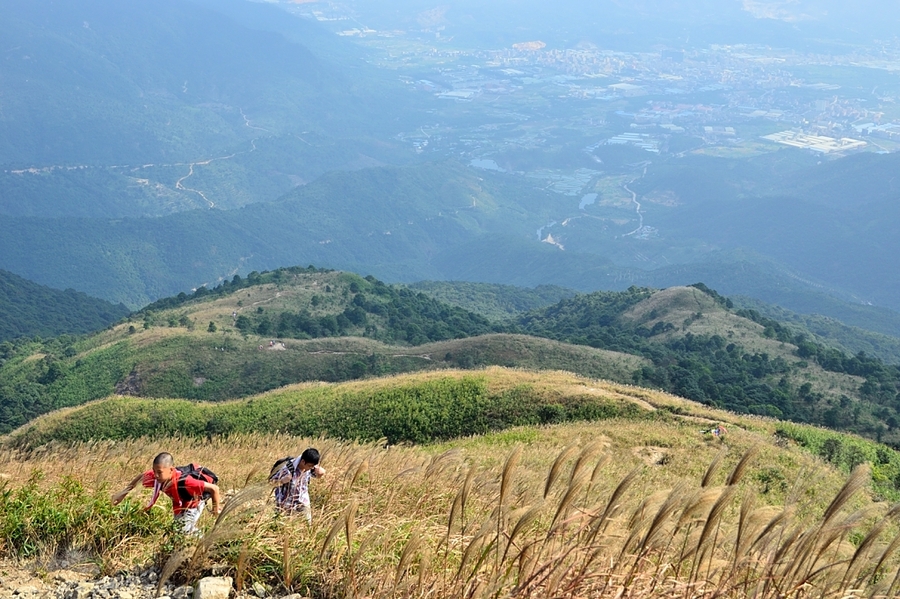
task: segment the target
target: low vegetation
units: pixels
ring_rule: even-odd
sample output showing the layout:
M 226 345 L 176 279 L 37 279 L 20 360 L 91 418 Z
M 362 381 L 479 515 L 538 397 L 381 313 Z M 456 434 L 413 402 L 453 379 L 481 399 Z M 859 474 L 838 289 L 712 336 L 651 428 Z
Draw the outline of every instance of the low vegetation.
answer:
M 696 405 L 697 414 L 653 421 L 620 417 L 598 422 L 515 428 L 425 446 L 362 443 L 275 434 L 240 434 L 199 439 L 184 436 L 52 445 L 26 451 L 7 448 L 0 459 L 0 551 L 46 564 L 67 551 L 92 549 L 103 572 L 159 564 L 164 578 L 188 582 L 215 567 L 233 578 L 239 590 L 259 581 L 275 593 L 297 592 L 317 599 L 344 597 L 725 597 L 888 597 L 897 594 L 898 509 L 872 496 L 868 465 L 860 464 L 850 476 L 773 433 L 779 424 L 756 418 L 706 412 Z M 202 539 L 184 539 L 172 533 L 166 504 L 143 514 L 139 493 L 114 509 L 105 500 L 164 449 L 181 461 L 198 461 L 216 470 L 228 495 L 226 513 L 214 523 L 207 515 Z M 313 523 L 275 518 L 262 481 L 274 459 L 310 445 L 320 448 L 329 475 L 312 483 Z M 717 438 L 700 431 L 714 420 L 727 422 L 728 434 Z M 672 414 L 690 404 L 661 396 Z
M 633 287 L 623 292 L 600 292 L 574 296 L 504 321 L 494 321 L 413 290 L 389 286 L 373 278 L 320 269 L 296 267 L 249 275 L 155 302 L 120 325 L 89 338 L 64 337 L 48 341 L 23 340 L 0 345 L 0 393 L 6 400 L 0 410 L 0 431 L 8 431 L 42 413 L 115 394 L 220 401 L 247 396 L 299 382 L 320 380 L 334 382 L 415 371 L 497 365 L 535 369 L 556 369 L 664 390 L 713 406 L 851 431 L 900 447 L 900 369 L 863 353 L 852 355 L 828 345 L 795 324 L 785 324 L 751 309 L 736 309 L 729 300 L 702 284 L 658 290 Z M 517 293 L 505 287 L 435 285 L 440 294 L 483 307 L 534 303 L 557 289 Z
M 653 418 L 657 413 L 636 401 L 626 388 L 595 382 L 562 373 L 543 376 L 531 373 L 493 369 L 483 372 L 454 371 L 413 375 L 355 383 L 298 385 L 244 400 L 214 404 L 171 399 L 112 398 L 40 418 L 11 434 L 7 442 L 22 449 L 35 448 L 50 442 L 86 442 L 92 439 L 134 439 L 142 437 L 164 437 L 178 434 L 197 438 L 276 431 L 298 436 L 328 435 L 335 438 L 367 440 L 387 439 L 391 443 L 421 443 L 485 433 L 510 427 L 618 417 Z
M 66 348 L 57 346 L 55 351 L 36 355 L 34 345 L 0 370 L 4 371 L 0 389 L 7 399 L 0 408 L 0 430 L 7 431 L 53 409 L 74 406 L 116 393 L 149 398 L 176 397 L 193 400 L 219 401 L 248 396 L 302 381 L 340 381 L 415 371 L 481 367 L 494 364 L 540 369 L 576 370 L 592 377 L 625 381 L 644 361 L 634 356 L 518 335 L 498 334 L 433 343 L 416 347 L 390 346 L 374 340 L 359 338 L 333 338 L 288 342 L 270 347 L 268 340 L 214 335 L 203 332 L 194 334 L 168 329 L 141 331 L 129 336 L 123 327 L 118 339 L 113 331 L 110 342 L 65 358 Z M 42 348 L 54 347 L 46 342 Z
M 716 422 L 755 430 L 765 421 L 722 411 L 659 392 L 580 377 L 566 372 L 532 372 L 494 367 L 481 371 L 439 371 L 336 384 L 310 383 L 296 385 L 237 401 L 205 403 L 176 399 L 149 399 L 115 397 L 42 416 L 3 438 L 3 446 L 29 452 L 54 443 L 85 443 L 96 440 L 160 439 L 173 436 L 212 440 L 218 437 L 278 432 L 288 435 L 310 437 L 322 435 L 337 439 L 367 441 L 383 439 L 390 443 L 433 443 L 473 435 L 482 435 L 515 427 L 623 419 L 644 423 L 650 432 L 675 421 L 708 435 Z M 764 427 L 776 442 L 795 444 L 847 474 L 860 463 L 870 463 L 873 475 L 873 492 L 883 499 L 900 500 L 900 454 L 886 445 L 818 428 L 770 420 Z M 667 446 L 666 440 L 658 439 L 656 445 Z

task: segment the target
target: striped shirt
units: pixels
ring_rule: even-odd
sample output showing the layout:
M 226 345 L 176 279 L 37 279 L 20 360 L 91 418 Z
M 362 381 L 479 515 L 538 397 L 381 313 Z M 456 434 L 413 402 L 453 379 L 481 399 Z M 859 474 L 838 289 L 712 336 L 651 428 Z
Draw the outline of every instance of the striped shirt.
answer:
M 287 462 L 274 474 L 269 478 L 270 482 L 280 485 L 275 488 L 276 507 L 281 510 L 288 513 L 306 511 L 310 508 L 309 482 L 313 474 L 312 470 L 301 471 L 299 467 L 300 457 L 291 462 Z

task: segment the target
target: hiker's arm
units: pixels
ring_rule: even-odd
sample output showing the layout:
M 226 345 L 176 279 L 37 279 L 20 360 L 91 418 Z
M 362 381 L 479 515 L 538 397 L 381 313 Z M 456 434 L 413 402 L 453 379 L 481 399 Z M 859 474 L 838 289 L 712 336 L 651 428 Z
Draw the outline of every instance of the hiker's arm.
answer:
M 220 501 L 221 497 L 220 492 L 218 485 L 212 483 L 204 482 L 204 492 L 210 492 L 213 503 L 213 513 L 217 515 L 221 514 L 221 505 Z
M 282 468 L 276 472 L 276 473 L 269 477 L 268 481 L 270 485 L 277 486 L 286 482 L 290 480 L 293 476 L 292 472 L 287 468 Z
M 117 505 L 123 501 L 126 496 L 133 490 L 142 479 L 144 475 L 141 473 L 131 480 L 127 487 L 120 491 L 116 493 L 111 497 L 111 501 L 112 505 Z

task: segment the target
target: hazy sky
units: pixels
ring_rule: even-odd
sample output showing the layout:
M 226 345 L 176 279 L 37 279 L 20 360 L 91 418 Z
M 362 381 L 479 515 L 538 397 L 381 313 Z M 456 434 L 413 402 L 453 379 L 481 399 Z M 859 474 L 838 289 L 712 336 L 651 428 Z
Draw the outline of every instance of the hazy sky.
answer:
M 561 43 L 584 38 L 601 38 L 611 34 L 628 37 L 627 43 L 658 41 L 690 43 L 759 43 L 792 45 L 806 40 L 856 42 L 896 38 L 900 29 L 900 1 L 894 0 L 559 0 L 493 0 L 486 2 L 479 0 L 393 0 L 389 2 L 366 0 L 351 0 L 341 5 L 351 7 L 366 24 L 378 28 L 442 28 L 450 35 L 458 35 L 485 43 L 504 43 L 519 36 L 538 35 Z

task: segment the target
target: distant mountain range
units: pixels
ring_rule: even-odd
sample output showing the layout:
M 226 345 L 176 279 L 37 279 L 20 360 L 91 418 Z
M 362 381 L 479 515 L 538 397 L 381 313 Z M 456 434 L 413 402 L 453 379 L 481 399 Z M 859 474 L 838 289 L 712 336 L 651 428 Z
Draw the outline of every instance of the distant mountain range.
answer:
M 267 6 L 247 2 L 199 3 L 183 0 L 164 0 L 152 3 L 124 3 L 111 0 L 78 0 L 61 4 L 47 0 L 1 0 L 0 36 L 4 42 L 0 71 L 4 84 L 0 129 L 0 163 L 23 167 L 125 165 L 196 160 L 226 153 L 264 132 L 269 135 L 326 133 L 337 137 L 373 131 L 391 115 L 399 117 L 397 102 L 380 99 L 374 70 L 361 69 L 346 57 L 338 38 L 321 33 L 314 25 Z M 317 54 L 296 40 L 315 43 Z M 328 57 L 336 54 L 344 61 L 339 66 Z M 281 34 L 292 31 L 291 41 Z
M 250 273 L 293 264 L 313 264 L 374 275 L 390 281 L 463 280 L 530 286 L 550 284 L 580 291 L 685 285 L 701 281 L 727 295 L 745 295 L 801 313 L 819 313 L 889 335 L 900 335 L 900 284 L 894 276 L 900 192 L 894 180 L 900 156 L 865 154 L 817 165 L 809 156 L 784 152 L 734 161 L 693 155 L 656 159 L 632 185 L 652 234 L 635 235 L 635 210 L 613 212 L 550 192 L 530 178 L 475 169 L 449 159 L 427 164 L 396 140 L 397 132 L 422 121 L 426 104 L 401 87 L 394 74 L 371 67 L 367 51 L 273 6 L 239 0 L 166 0 L 152 5 L 96 0 L 80 0 L 62 5 L 45 0 L 0 0 L 0 36 L 8 45 L 0 62 L 0 215 L 0 267 L 48 287 L 74 289 L 137 309 L 159 298 Z M 430 16 L 482 31 L 498 21 L 476 15 L 499 15 L 512 4 L 461 3 Z M 656 20 L 663 4 L 607 2 L 612 23 L 633 9 L 635 18 Z M 633 148 L 614 159 L 603 155 L 605 175 L 635 177 Z M 750 5 L 731 2 L 720 13 L 758 24 Z M 712 2 L 665 4 L 684 13 L 677 22 L 712 8 Z M 497 31 L 509 31 L 512 22 L 563 9 L 548 5 L 533 14 L 519 10 Z M 427 7 L 410 1 L 390 9 L 414 16 Z M 572 2 L 571 7 L 595 15 L 597 6 Z M 433 25 L 413 19 L 424 31 Z
M 328 174 L 269 203 L 255 203 L 238 210 L 194 210 L 160 218 L 90 219 L 17 217 L 0 220 L 0 266 L 41 283 L 73 288 L 136 308 L 160 297 L 253 270 L 268 270 L 284 264 L 307 263 L 339 267 L 396 281 L 452 279 L 530 286 L 553 284 L 581 291 L 626 288 L 631 285 L 665 287 L 701 281 L 728 294 L 754 297 L 803 313 L 820 313 L 889 335 L 900 335 L 897 314 L 863 304 L 859 294 L 893 310 L 899 310 L 897 279 L 886 274 L 893 271 L 896 241 L 885 232 L 900 215 L 890 175 L 900 162 L 900 155 L 865 154 L 833 162 L 823 180 L 816 168 L 791 170 L 775 178 L 756 173 L 746 162 L 701 159 L 672 168 L 665 162 L 636 185 L 643 194 L 670 193 L 679 198 L 677 207 L 647 203 L 647 218 L 665 234 L 648 240 L 616 241 L 611 232 L 594 232 L 591 218 L 569 227 L 550 229 L 566 250 L 535 240 L 536 227 L 580 211 L 561 207 L 559 196 L 536 188 L 517 177 L 480 171 L 448 161 L 402 168 L 384 167 Z M 660 264 L 671 251 L 689 256 L 683 263 L 650 270 L 617 266 L 613 261 L 636 251 Z M 745 192 L 764 179 L 766 186 L 751 195 Z
M 365 52 L 307 21 L 268 5 L 240 0 L 206 1 L 168 0 L 152 3 L 125 3 L 108 0 L 77 0 L 60 4 L 45 0 L 0 0 L 0 37 L 4 42 L 0 73 L 0 213 L 17 216 L 113 218 L 162 215 L 198 208 L 231 208 L 275 197 L 326 172 L 410 159 L 389 138 L 413 111 L 409 95 L 394 78 L 367 65 Z

